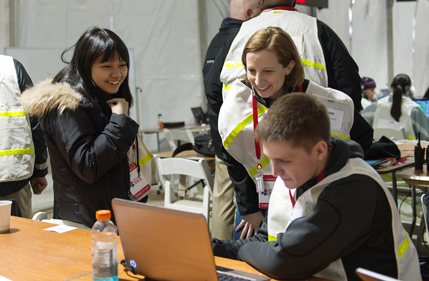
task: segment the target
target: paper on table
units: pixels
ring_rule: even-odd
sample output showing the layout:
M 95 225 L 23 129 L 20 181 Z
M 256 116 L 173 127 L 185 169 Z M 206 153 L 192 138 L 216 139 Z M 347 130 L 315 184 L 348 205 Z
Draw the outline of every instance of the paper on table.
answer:
M 51 227 L 50 227 L 43 230 L 56 232 L 58 233 L 62 233 L 67 232 L 78 228 L 70 226 L 64 225 L 58 225 Z

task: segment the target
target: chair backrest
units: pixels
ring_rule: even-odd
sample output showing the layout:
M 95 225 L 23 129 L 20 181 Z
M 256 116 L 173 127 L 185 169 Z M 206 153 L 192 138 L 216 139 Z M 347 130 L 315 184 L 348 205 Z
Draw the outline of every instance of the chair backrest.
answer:
M 155 155 L 158 167 L 159 177 L 162 185 L 165 189 L 164 204 L 165 207 L 180 210 L 204 214 L 207 220 L 209 219 L 210 205 L 210 200 L 213 188 L 214 180 L 207 162 L 208 161 L 202 158 L 197 160 L 178 158 L 165 158 L 161 159 L 159 156 Z M 172 198 L 176 196 L 173 195 L 173 188 L 171 180 L 170 182 L 170 177 L 175 175 L 182 175 L 198 179 L 204 181 L 204 193 L 202 202 L 195 204 L 195 202 L 191 202 L 190 204 L 186 204 L 185 200 L 178 200 L 173 202 Z
M 164 129 L 163 131 L 171 149 L 171 150 L 175 150 L 177 147 L 177 145 L 176 141 L 183 141 L 187 143 L 191 143 L 194 144 L 194 137 L 192 133 L 189 129 L 182 129 L 184 130 L 178 129 L 174 130 Z
M 383 135 L 392 140 L 401 140 L 406 139 L 406 135 L 405 130 L 403 127 L 393 128 L 380 128 L 374 127 L 374 140 L 378 141 Z
M 429 204 L 429 193 L 428 193 L 421 195 L 421 200 L 423 217 L 426 229 L 426 231 L 424 232 L 428 233 L 429 231 L 429 226 L 428 228 L 429 222 L 429 216 L 428 212 Z M 427 242 L 427 239 L 426 240 Z

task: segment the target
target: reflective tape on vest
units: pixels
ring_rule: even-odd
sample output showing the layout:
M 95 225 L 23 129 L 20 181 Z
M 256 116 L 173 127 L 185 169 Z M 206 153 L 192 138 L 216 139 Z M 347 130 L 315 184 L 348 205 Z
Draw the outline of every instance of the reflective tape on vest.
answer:
M 139 160 L 139 166 L 141 167 L 143 166 L 150 161 L 153 157 L 154 156 L 150 153 L 147 154 L 147 155 Z
M 4 112 L 0 112 L 0 117 L 14 117 L 23 116 L 27 116 L 27 113 L 24 111 L 15 111 L 17 112 L 10 111 L 6 111 Z
M 407 233 L 405 232 L 407 238 L 406 239 L 398 249 L 398 256 L 401 257 L 402 257 L 403 254 L 408 250 L 409 244 L 409 237 Z
M 5 150 L 0 151 L 0 156 L 7 156 L 14 155 L 29 154 L 34 153 L 34 147 L 30 147 L 32 148 L 19 149 Z
M 305 65 L 313 67 L 318 69 L 325 70 L 325 68 L 323 64 L 321 64 L 307 60 L 303 59 L 301 59 L 302 63 Z
M 263 169 L 269 162 L 270 164 L 270 159 L 267 157 L 263 157 L 265 158 L 261 159 L 260 163 Z M 258 169 L 258 165 L 255 165 L 249 172 L 252 177 L 257 174 Z
M 244 128 L 246 126 L 252 122 L 253 122 L 253 113 L 250 113 L 245 119 L 240 122 L 228 136 L 225 140 L 224 143 L 225 148 L 228 148 L 229 146 L 237 136 Z M 258 109 L 258 116 L 262 115 L 267 109 L 265 106 L 260 106 Z
M 331 131 L 331 135 L 333 135 L 346 140 L 349 140 L 352 139 L 348 136 L 347 136 L 340 134 L 332 132 Z

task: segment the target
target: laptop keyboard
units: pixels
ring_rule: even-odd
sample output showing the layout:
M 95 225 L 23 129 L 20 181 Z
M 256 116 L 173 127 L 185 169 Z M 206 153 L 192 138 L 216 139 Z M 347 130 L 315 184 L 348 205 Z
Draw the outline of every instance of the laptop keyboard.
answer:
M 219 281 L 249 281 L 250 279 L 233 276 L 219 272 L 217 272 L 218 278 Z

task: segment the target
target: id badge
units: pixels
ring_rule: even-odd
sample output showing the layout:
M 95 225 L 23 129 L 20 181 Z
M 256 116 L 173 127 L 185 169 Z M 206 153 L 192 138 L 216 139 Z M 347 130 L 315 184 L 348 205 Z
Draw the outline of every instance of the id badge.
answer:
M 129 165 L 130 171 L 130 190 L 132 198 L 130 199 L 137 201 L 141 199 L 145 196 L 146 196 L 149 191 L 151 187 L 147 181 L 141 174 L 142 173 L 138 173 L 138 167 L 135 162 Z
M 258 192 L 259 204 L 259 208 L 262 209 L 268 209 L 270 197 L 276 180 L 276 177 L 275 177 L 271 175 L 263 175 L 263 186 L 264 188 L 262 192 Z
M 258 171 L 255 177 L 256 187 L 256 192 L 259 193 L 263 192 L 264 190 L 264 181 L 263 174 L 259 171 Z

